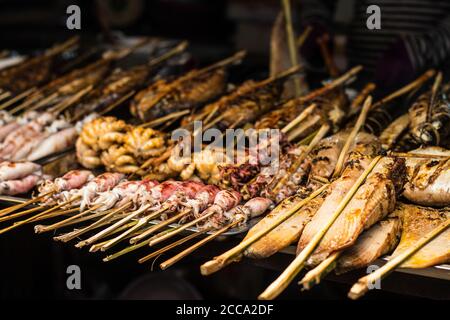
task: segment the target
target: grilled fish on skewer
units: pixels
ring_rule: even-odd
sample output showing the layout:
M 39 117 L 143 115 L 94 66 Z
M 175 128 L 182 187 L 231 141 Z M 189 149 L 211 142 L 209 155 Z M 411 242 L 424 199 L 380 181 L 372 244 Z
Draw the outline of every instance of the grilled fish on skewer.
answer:
M 211 100 L 224 92 L 226 84 L 226 70 L 227 66 L 240 62 L 245 54 L 244 52 L 239 52 L 234 56 L 202 69 L 192 71 L 171 82 L 160 80 L 156 82 L 137 94 L 131 106 L 131 112 L 137 117 L 144 121 L 151 119 L 158 118 L 173 112 L 180 111 L 184 109 L 192 109 L 201 104 Z
M 402 204 L 399 208 L 399 216 L 401 217 L 403 226 L 402 235 L 399 244 L 391 256 L 392 259 L 399 255 L 405 250 L 429 232 L 442 223 L 450 219 L 450 213 L 448 209 L 434 209 L 412 205 Z M 401 265 L 402 268 L 424 268 L 442 263 L 448 263 L 450 260 L 450 228 L 442 233 L 414 254 Z
M 401 232 L 401 222 L 399 218 L 393 217 L 389 217 L 374 225 L 369 229 L 361 234 L 356 241 L 356 243 L 342 253 L 337 261 L 336 268 L 336 273 L 341 274 L 351 270 L 361 268 L 369 265 L 378 258 L 389 253 L 397 246 Z
M 300 238 L 298 246 L 298 252 L 306 246 L 310 240 L 327 220 L 329 216 L 333 213 L 335 209 L 342 200 L 348 191 L 350 190 L 361 174 L 371 162 L 371 158 L 379 151 L 380 147 L 379 142 L 375 140 L 368 144 L 355 149 L 350 153 L 344 169 L 340 177 L 334 181 L 331 184 L 327 191 L 327 196 L 322 205 L 314 216 L 310 223 L 307 224 Z M 366 149 L 366 153 L 358 153 L 357 149 Z M 367 149 L 372 149 L 371 152 L 367 152 Z
M 349 203 L 345 209 L 330 228 L 308 261 L 308 265 L 316 265 L 333 253 L 353 245 L 362 231 L 382 219 L 388 214 L 394 210 L 396 199 L 403 187 L 405 175 L 405 167 L 403 159 L 384 158 L 380 161 Z M 300 245 L 298 252 L 304 247 Z M 314 216 L 313 221 L 317 218 Z
M 448 156 L 448 159 L 431 159 L 407 158 L 406 162 L 407 166 L 408 181 L 405 186 L 403 196 L 409 200 L 420 205 L 439 206 L 446 206 L 450 205 L 450 151 L 443 149 L 430 147 L 411 151 L 411 153 L 420 155 L 421 153 Z
M 305 226 L 319 208 L 323 202 L 324 196 L 322 195 L 308 202 L 302 209 L 259 240 L 254 243 L 245 250 L 244 255 L 251 258 L 266 258 L 278 252 L 298 240 Z M 249 231 L 243 241 L 249 238 L 260 230 L 265 229 L 277 216 L 297 202 L 302 201 L 302 195 L 295 195 L 288 198 L 267 215 L 253 227 Z

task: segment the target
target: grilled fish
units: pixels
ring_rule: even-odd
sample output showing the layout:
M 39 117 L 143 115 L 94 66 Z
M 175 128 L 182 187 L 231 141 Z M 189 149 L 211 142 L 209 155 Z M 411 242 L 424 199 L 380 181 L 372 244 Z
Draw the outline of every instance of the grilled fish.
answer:
M 450 218 L 450 213 L 449 209 L 435 209 L 413 205 L 402 204 L 399 208 L 403 226 L 402 236 L 399 244 L 391 257 L 397 256 L 425 235 Z M 446 263 L 450 261 L 450 229 L 447 229 L 417 252 L 400 266 L 406 268 L 425 268 L 442 263 Z
M 344 251 L 337 261 L 336 272 L 338 275 L 349 271 L 367 266 L 378 258 L 392 251 L 398 243 L 401 232 L 401 223 L 400 219 L 393 217 L 389 217 L 374 225 L 369 229 L 361 234 L 354 245 Z
M 327 232 L 312 256 L 308 261 L 308 265 L 315 265 L 321 262 L 332 253 L 343 249 L 353 245 L 358 237 L 363 231 L 382 219 L 394 210 L 397 196 L 404 184 L 405 172 L 405 168 L 404 159 L 383 158 L 375 167 L 373 171 L 368 176 L 365 183 L 360 187 L 349 203 Z M 299 249 L 304 248 L 301 245 Z

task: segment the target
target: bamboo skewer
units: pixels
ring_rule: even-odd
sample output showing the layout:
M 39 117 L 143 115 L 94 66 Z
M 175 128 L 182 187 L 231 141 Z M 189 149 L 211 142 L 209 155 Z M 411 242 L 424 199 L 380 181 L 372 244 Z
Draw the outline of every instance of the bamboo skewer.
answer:
M 180 260 L 196 250 L 207 243 L 211 241 L 235 226 L 242 222 L 242 219 L 241 219 L 229 224 L 211 234 L 190 247 L 184 250 L 173 257 L 167 260 L 160 264 L 160 269 L 164 270 L 171 266 Z
M 58 228 L 65 225 L 67 223 L 77 219 L 84 216 L 89 213 L 94 211 L 98 209 L 103 205 L 101 204 L 98 205 L 90 208 L 84 211 L 83 211 L 76 215 L 71 216 L 71 217 L 58 222 L 50 225 L 37 225 L 34 227 L 35 233 L 41 233 L 50 231 Z
M 119 99 L 103 110 L 99 112 L 99 115 L 104 115 L 119 106 L 135 94 L 136 92 L 137 91 L 133 90 L 123 96 Z M 78 119 L 81 118 L 77 116 L 76 118 Z M 80 114 L 82 118 L 82 116 L 84 114 Z
M 229 264 L 240 258 L 240 254 L 253 244 L 292 216 L 306 204 L 321 194 L 328 186 L 328 184 L 322 186 L 310 194 L 309 196 L 290 208 L 286 211 L 278 215 L 275 220 L 273 220 L 271 224 L 264 229 L 260 230 L 233 248 L 205 263 L 200 268 L 202 275 L 209 275 L 218 271 Z
M 8 227 L 4 228 L 0 230 L 0 234 L 2 234 L 6 232 L 16 228 L 22 225 L 26 224 L 30 222 L 36 221 L 36 219 L 44 217 L 50 213 L 51 213 L 64 206 L 66 206 L 71 203 L 81 198 L 81 196 L 77 196 L 72 199 L 53 207 L 27 219 L 19 221 Z M 64 211 L 60 213 L 61 215 Z
M 290 0 L 282 0 L 282 2 L 284 13 L 286 25 L 286 31 L 290 58 L 292 66 L 298 66 L 299 64 L 297 57 L 297 48 L 295 42 L 295 36 L 292 24 L 292 18 Z M 299 97 L 301 94 L 301 86 L 299 77 L 294 77 L 294 85 L 296 97 Z
M 425 154 L 410 152 L 406 153 L 398 152 L 391 152 L 393 151 L 389 152 L 387 156 L 397 157 L 414 158 L 433 159 L 449 159 L 450 157 L 450 156 L 434 154 Z
M 0 105 L 0 110 L 2 110 L 25 98 L 37 90 L 36 89 L 35 87 L 32 88 L 23 92 L 19 94 L 7 101 Z
M 93 89 L 93 85 L 88 86 L 69 98 L 64 100 L 59 104 L 53 107 L 52 108 L 50 112 L 53 112 L 57 114 L 61 113 L 63 111 L 79 101 L 81 98 Z
M 277 192 L 285 183 L 288 179 L 289 179 L 291 171 L 295 173 L 307 156 L 312 150 L 320 141 L 321 139 L 325 137 L 330 128 L 330 124 L 326 123 L 321 126 L 321 127 L 318 132 L 310 143 L 307 147 L 305 151 L 301 153 L 297 160 L 293 163 L 289 170 L 289 173 L 284 176 L 277 184 L 274 188 L 273 192 Z
M 426 72 L 418 78 L 409 84 L 396 91 L 377 102 L 373 104 L 371 109 L 374 110 L 383 105 L 399 97 L 420 86 L 429 79 L 435 74 L 435 70 L 431 69 Z
M 185 230 L 190 227 L 193 226 L 198 223 L 207 219 L 213 215 L 217 213 L 213 211 L 211 211 L 211 212 L 199 217 L 199 218 L 193 220 L 188 223 L 184 224 L 176 229 L 168 233 L 157 234 L 149 243 L 149 246 L 153 246 L 174 236 Z
M 339 204 L 337 208 L 330 217 L 326 224 L 314 235 L 308 244 L 285 270 L 259 297 L 259 299 L 268 300 L 276 298 L 289 284 L 302 269 L 307 259 L 311 255 L 335 220 L 337 219 L 355 194 L 359 188 L 381 158 L 381 156 L 375 157 L 367 168 L 361 175 Z
M 129 228 L 135 225 L 136 223 L 136 221 L 132 221 L 114 230 L 109 234 L 107 235 L 109 236 L 113 235 Z M 105 240 L 105 241 L 100 242 L 92 245 L 89 249 L 89 252 L 96 252 L 100 250 L 109 240 Z
M 176 215 L 151 227 L 143 232 L 139 235 L 130 239 L 130 244 L 132 244 L 136 243 L 140 241 L 149 235 L 175 222 L 193 211 L 190 209 L 186 209 L 188 210 L 184 210 Z
M 432 87 L 430 100 L 428 106 L 427 110 L 427 114 L 426 121 L 429 122 L 431 118 L 433 106 L 439 89 L 442 83 L 443 76 L 442 72 L 438 72 Z
M 0 95 L 0 101 L 1 101 L 8 98 L 12 95 L 11 92 L 7 91 L 1 94 Z
M 18 210 L 27 206 L 35 203 L 48 196 L 50 196 L 54 194 L 55 193 L 54 191 L 50 191 L 50 192 L 44 194 L 40 196 L 36 197 L 24 202 L 4 209 L 0 211 L 0 217 L 4 216 Z
M 145 262 L 170 250 L 186 242 L 199 236 L 212 230 L 213 229 L 205 229 L 198 232 L 193 233 L 170 244 L 139 259 L 137 262 L 141 264 Z
M 345 144 L 342 149 L 340 153 L 333 173 L 332 178 L 335 178 L 339 176 L 343 168 L 345 158 L 358 133 L 363 126 L 367 117 L 368 113 L 370 110 L 372 102 L 372 97 L 368 96 L 365 101 L 361 112 L 354 127 L 348 137 Z
M 35 207 L 29 209 L 15 214 L 11 214 L 0 218 L 0 222 L 2 222 L 12 220 L 16 218 L 24 216 L 44 209 L 44 208 L 39 206 L 35 206 Z
M 362 70 L 363 66 L 355 66 L 347 72 L 338 78 L 337 78 L 324 86 L 322 88 L 315 90 L 310 93 L 299 98 L 299 102 L 304 102 L 309 101 L 318 97 L 344 84 Z
M 145 246 L 148 246 L 149 240 L 146 240 L 133 245 L 123 249 L 113 254 L 106 256 L 103 260 L 103 262 L 108 262 L 117 258 L 128 253 L 136 250 Z
M 307 290 L 311 289 L 314 285 L 319 284 L 321 280 L 325 276 L 331 271 L 335 268 L 337 260 L 342 252 L 343 251 L 339 251 L 332 254 L 327 258 L 321 262 L 318 266 L 308 272 L 298 284 L 303 285 L 303 290 Z
M 450 226 L 450 219 L 447 220 L 422 237 L 403 252 L 397 256 L 391 259 L 383 266 L 372 273 L 366 276 L 359 279 L 352 287 L 348 295 L 349 298 L 353 299 L 357 299 L 363 296 L 369 289 L 369 285 L 380 279 L 384 278 L 386 276 L 410 257 L 422 248 L 437 236 L 444 231 Z
M 51 94 L 39 101 L 40 97 L 39 95 L 32 97 L 16 107 L 10 111 L 13 115 L 14 114 L 24 109 L 28 109 L 25 111 L 31 111 L 36 110 L 44 106 L 53 102 L 58 97 L 58 93 L 56 92 Z M 32 104 L 36 102 L 36 104 Z
M 123 211 L 129 208 L 132 204 L 132 202 L 129 202 L 120 207 L 109 212 L 103 217 L 92 224 L 79 230 L 75 230 L 71 232 L 54 238 L 54 240 L 65 242 L 67 242 L 89 231 L 94 229 L 99 226 L 103 225 L 103 224 L 108 222 L 110 218 L 111 218 L 118 213 Z
M 151 208 L 151 204 L 147 204 L 136 210 L 115 223 L 107 228 L 94 235 L 88 239 L 80 242 L 76 244 L 76 247 L 80 248 L 84 246 L 89 245 L 100 239 L 104 238 L 106 236 L 116 229 L 120 227 L 135 217 L 136 217 Z M 158 210 L 157 214 L 162 214 Z M 155 216 L 155 213 L 151 214 Z
M 309 24 L 298 38 L 297 37 L 296 44 L 297 48 L 301 48 L 311 33 L 313 29 Z
M 303 121 L 316 109 L 317 105 L 313 103 L 305 109 L 294 119 L 283 128 L 282 127 L 281 132 L 286 134 L 288 132 L 295 127 L 301 122 Z
M 172 119 L 176 119 L 181 117 L 190 113 L 190 110 L 183 110 L 181 111 L 172 113 L 167 115 L 150 121 L 142 124 L 138 125 L 138 127 L 142 127 L 144 128 L 148 127 L 152 128 L 165 122 Z

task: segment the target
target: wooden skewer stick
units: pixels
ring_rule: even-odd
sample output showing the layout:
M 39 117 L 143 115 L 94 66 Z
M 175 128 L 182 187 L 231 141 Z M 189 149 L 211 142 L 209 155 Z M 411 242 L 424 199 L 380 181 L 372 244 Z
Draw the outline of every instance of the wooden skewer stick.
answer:
M 74 201 L 78 200 L 82 197 L 81 196 L 77 196 L 72 199 L 53 207 L 27 219 L 19 221 L 10 226 L 0 230 L 0 234 L 2 234 L 6 232 L 16 228 L 22 225 L 26 224 L 30 222 L 36 221 L 36 219 L 46 217 L 48 214 L 53 212 L 62 207 L 74 202 Z M 62 213 L 59 214 L 63 214 L 63 211 Z
M 328 184 L 322 186 L 312 193 L 306 198 L 302 200 L 284 212 L 280 214 L 272 221 L 270 225 L 265 228 L 260 230 L 233 248 L 205 263 L 200 268 L 201 274 L 206 276 L 218 271 L 234 261 L 240 259 L 241 253 L 254 243 L 270 232 L 292 216 L 306 204 L 321 194 L 328 186 Z M 283 203 L 279 204 L 283 206 Z
M 23 102 L 12 109 L 10 111 L 11 114 L 15 114 L 22 110 L 27 109 L 26 111 L 31 111 L 35 110 L 49 103 L 50 103 L 57 98 L 58 94 L 59 93 L 54 93 L 46 97 L 39 101 L 42 98 L 38 91 L 34 94 Z M 20 114 L 23 114 L 25 111 L 24 111 Z
M 150 240 L 146 240 L 125 248 L 113 254 L 106 256 L 103 260 L 103 262 L 108 262 L 126 254 L 148 245 L 148 244 Z
M 54 238 L 54 240 L 65 242 L 67 242 L 91 230 L 92 230 L 106 222 L 111 218 L 118 213 L 123 211 L 129 208 L 132 204 L 132 202 L 129 202 L 118 208 L 113 210 L 106 215 L 102 218 L 90 225 L 86 227 L 79 230 L 75 230 L 71 232 Z
M 52 108 L 51 111 L 57 114 L 61 113 L 63 111 L 79 101 L 81 98 L 93 89 L 93 85 L 89 85 L 89 86 L 80 91 L 74 95 L 67 99 L 66 99 L 59 104 Z
M 356 112 L 364 102 L 369 95 L 370 93 L 376 89 L 376 84 L 371 82 L 366 85 L 355 98 L 352 102 L 350 106 L 350 112 L 351 114 L 355 114 Z
M 73 207 L 75 208 L 60 210 L 56 211 L 48 214 L 44 216 L 39 217 L 33 220 L 33 222 L 37 222 L 43 220 L 49 219 L 60 216 L 64 215 L 68 215 L 78 211 L 80 209 L 76 207 Z
M 168 59 L 184 51 L 185 51 L 188 46 L 188 41 L 183 41 L 176 46 L 160 56 L 150 60 L 148 64 L 150 67 L 155 66 Z
M 172 113 L 162 117 L 155 119 L 152 120 L 148 122 L 138 125 L 138 127 L 142 127 L 145 128 L 147 127 L 152 128 L 165 122 L 169 120 L 179 118 L 185 115 L 190 113 L 190 110 L 183 110 L 181 111 Z
M 309 101 L 318 97 L 344 84 L 350 79 L 352 78 L 364 68 L 361 66 L 356 66 L 351 69 L 347 72 L 338 78 L 327 84 L 321 88 L 317 89 L 306 95 L 299 98 L 300 102 L 302 102 Z
M 186 242 L 199 236 L 212 230 L 213 229 L 207 228 L 209 229 L 205 229 L 198 232 L 191 233 L 191 234 L 172 243 L 158 250 L 153 252 L 146 256 L 138 260 L 138 263 L 143 263 L 170 250 Z
M 28 96 L 37 90 L 36 89 L 35 87 L 34 87 L 30 89 L 25 91 L 18 95 L 5 102 L 1 105 L 0 106 L 0 110 L 7 108 L 17 102 Z
M 429 122 L 431 118 L 432 114 L 432 110 L 434 105 L 437 94 L 442 83 L 443 76 L 442 72 L 438 72 L 432 87 L 430 100 L 428 105 L 427 108 L 427 113 L 426 122 Z
M 101 204 L 95 206 L 83 211 L 76 215 L 74 215 L 68 218 L 53 224 L 49 225 L 37 225 L 34 227 L 35 233 L 41 233 L 46 232 L 57 229 L 64 225 L 85 215 L 98 209 L 103 205 Z
M 288 132 L 304 120 L 316 109 L 317 105 L 313 103 L 305 109 L 294 119 L 283 128 L 282 128 L 281 132 L 286 134 Z
M 11 92 L 7 91 L 1 94 L 0 95 L 0 101 L 1 101 L 8 98 L 12 95 Z
M 450 156 L 446 155 L 430 154 L 425 154 L 409 152 L 408 153 L 396 152 L 390 152 L 389 151 L 388 156 L 397 157 L 414 158 L 433 159 L 442 159 L 444 160 L 450 158 Z
M 160 264 L 160 269 L 164 270 L 171 266 L 180 260 L 193 252 L 207 243 L 211 241 L 235 226 L 242 222 L 242 218 L 227 225 L 208 236 L 198 242 L 192 246 L 184 250 L 173 257 L 167 260 Z
M 82 241 L 81 241 L 75 245 L 76 247 L 80 248 L 84 246 L 89 245 L 106 236 L 116 229 L 120 227 L 135 217 L 143 213 L 147 210 L 151 208 L 151 204 L 146 204 L 148 205 L 143 205 L 142 207 L 135 211 L 129 214 L 117 222 L 86 240 Z M 161 212 L 157 212 L 158 214 L 163 213 Z
M 181 218 L 191 213 L 192 209 L 187 209 L 170 218 L 155 225 L 146 230 L 142 233 L 137 236 L 130 239 L 130 244 L 132 244 L 136 243 L 140 241 L 151 234 L 177 221 Z
M 0 218 L 0 222 L 2 222 L 12 220 L 35 212 L 40 211 L 45 209 L 44 207 L 36 206 L 34 207 L 29 209 L 15 214 L 11 214 Z
M 291 66 L 297 66 L 299 63 L 297 57 L 297 47 L 295 43 L 295 37 L 294 30 L 292 24 L 292 20 L 291 7 L 290 0 L 282 0 L 283 9 L 285 18 L 286 30 L 290 58 L 291 62 Z M 299 97 L 301 94 L 301 87 L 300 80 L 297 76 L 293 79 L 294 81 L 294 85 L 296 97 Z
M 88 216 L 84 216 L 74 220 L 69 221 L 58 227 L 61 228 L 66 227 L 75 224 L 82 223 L 82 222 L 94 219 L 105 216 L 111 212 L 109 209 L 108 211 L 98 212 L 92 214 Z M 56 238 L 55 236 L 54 240 Z
M 7 208 L 0 211 L 0 217 L 11 213 L 27 206 L 35 203 L 48 196 L 50 196 L 54 194 L 55 193 L 54 191 L 50 191 L 50 192 L 44 194 L 40 196 L 36 197 L 24 202 Z
M 303 285 L 303 290 L 309 290 L 315 285 L 320 283 L 321 279 L 336 267 L 336 262 L 342 252 L 343 251 L 339 251 L 334 253 L 324 260 L 316 267 L 308 272 L 298 284 Z
M 436 70 L 430 69 L 418 78 L 409 84 L 396 91 L 377 102 L 372 105 L 372 110 L 374 110 L 383 105 L 399 97 L 420 86 L 429 79 L 434 76 Z
M 450 226 L 450 219 L 447 220 L 422 237 L 403 252 L 390 260 L 383 266 L 372 273 L 366 276 L 359 279 L 352 287 L 348 295 L 348 297 L 355 300 L 363 296 L 369 289 L 369 285 L 380 279 L 384 278 L 386 276 L 410 257 L 422 248 Z
M 134 226 L 137 222 L 136 221 L 132 221 L 112 231 L 108 236 L 113 235 L 117 233 L 121 232 L 129 228 Z M 105 244 L 109 242 L 109 240 L 108 239 L 101 242 L 95 244 L 90 247 L 89 252 L 96 252 L 100 250 Z
M 305 151 L 301 153 L 297 160 L 292 165 L 289 170 L 290 172 L 284 176 L 277 184 L 274 188 L 273 192 L 277 192 L 285 183 L 288 179 L 289 179 L 290 175 L 289 173 L 295 173 L 302 163 L 307 156 L 312 150 L 328 132 L 330 128 L 329 124 L 326 123 L 322 125 L 317 134 L 311 142 L 307 147 Z
M 301 48 L 311 33 L 313 29 L 309 24 L 304 30 L 301 35 L 297 38 L 296 45 L 297 45 L 297 49 Z
M 164 232 L 157 235 L 149 241 L 149 246 L 153 246 L 174 236 L 185 230 L 190 227 L 193 226 L 198 223 L 207 219 L 213 215 L 217 213 L 213 211 L 211 211 L 211 212 L 199 217 L 199 218 L 193 220 L 188 223 L 182 225 L 174 230 L 170 230 L 171 232 L 166 233 Z
M 344 161 L 350 147 L 353 143 L 358 133 L 364 124 L 367 117 L 367 115 L 370 110 L 372 102 L 372 98 L 370 95 L 365 99 L 364 105 L 355 125 L 348 137 L 345 144 L 342 149 L 340 153 L 333 173 L 332 178 L 335 178 L 339 176 L 341 172 L 344 165 Z
M 367 168 L 361 175 L 356 182 L 342 200 L 327 222 L 326 222 L 312 238 L 308 244 L 276 280 L 257 298 L 264 300 L 270 300 L 276 298 L 289 284 L 302 269 L 306 261 L 318 245 L 328 230 L 345 208 L 359 188 L 381 158 L 381 156 L 375 157 Z
M 123 96 L 119 99 L 106 108 L 100 112 L 98 113 L 101 115 L 103 115 L 111 111 L 117 107 L 118 106 L 119 106 L 135 94 L 136 92 L 137 91 L 133 90 Z

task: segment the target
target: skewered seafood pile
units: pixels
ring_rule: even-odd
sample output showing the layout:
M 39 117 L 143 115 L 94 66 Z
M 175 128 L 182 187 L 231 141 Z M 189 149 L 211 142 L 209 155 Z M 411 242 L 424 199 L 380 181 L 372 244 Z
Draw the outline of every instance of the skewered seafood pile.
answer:
M 14 162 L 4 161 L 0 163 L 0 194 L 5 195 L 15 195 L 27 193 L 33 189 L 40 182 L 44 179 L 41 166 L 31 162 Z
M 163 243 L 187 230 L 196 231 L 141 258 L 140 263 L 147 261 L 203 234 L 208 236 L 159 265 L 164 270 L 201 246 L 235 228 L 245 229 L 252 218 L 263 217 L 237 246 L 201 266 L 201 272 L 207 275 L 243 258 L 267 258 L 291 245 L 297 246 L 297 255 L 283 273 L 261 294 L 260 299 L 272 299 L 279 295 L 303 268 L 310 269 L 299 282 L 306 290 L 316 284 L 332 270 L 341 273 L 366 266 L 382 256 L 392 253 L 390 261 L 376 272 L 358 281 L 349 294 L 354 299 L 367 292 L 367 284 L 398 267 L 420 268 L 448 262 L 450 253 L 448 234 L 450 203 L 448 177 L 450 171 L 448 150 L 429 147 L 402 153 L 392 151 L 406 139 L 400 135 L 388 141 L 389 130 L 395 127 L 394 135 L 407 131 L 416 144 L 445 145 L 448 141 L 445 112 L 447 87 L 442 85 L 440 72 L 430 91 L 418 98 L 411 108 L 407 127 L 393 123 L 379 137 L 366 131 L 378 112 L 403 95 L 417 88 L 434 75 L 434 71 L 426 73 L 421 79 L 374 104 L 368 96 L 373 87 L 369 85 L 351 102 L 344 92 L 345 84 L 360 70 L 358 66 L 340 77 L 334 72 L 329 73 L 335 79 L 314 91 L 287 101 L 280 101 L 284 80 L 301 70 L 298 66 L 259 82 L 248 81 L 220 97 L 225 92 L 226 66 L 241 59 L 239 55 L 174 79 L 157 81 L 135 96 L 131 107 L 134 114 L 153 125 L 158 118 L 181 120 L 181 126 L 190 129 L 193 121 L 202 119 L 206 126 L 222 129 L 253 126 L 259 129 L 281 128 L 282 145 L 279 159 L 268 164 L 252 164 L 247 160 L 251 150 L 244 150 L 241 163 L 227 156 L 223 148 L 204 149 L 185 157 L 179 157 L 183 144 L 169 142 L 167 133 L 148 128 L 149 124 L 134 126 L 113 117 L 101 117 L 85 123 L 77 143 L 77 158 L 83 166 L 90 169 L 105 166 L 110 172 L 95 176 L 88 170 L 76 170 L 54 180 L 42 178 L 39 169 L 27 163 L 27 172 L 11 176 L 8 162 L 0 166 L 3 190 L 21 190 L 18 181 L 29 186 L 40 182 L 37 196 L 31 200 L 0 211 L 0 221 L 4 222 L 30 215 L 1 230 L 0 234 L 27 224 L 58 218 L 56 222 L 35 225 L 36 233 L 71 228 L 54 238 L 66 242 L 77 239 L 76 247 L 90 246 L 90 251 L 106 251 L 121 244 L 126 246 L 104 258 L 109 261 L 136 250 Z M 111 74 L 112 83 L 128 82 L 126 73 Z M 425 116 L 417 111 L 424 101 L 429 101 Z M 143 175 L 141 180 L 126 179 L 124 174 Z M 16 120 L 5 113 L 3 121 L 8 124 Z M 126 86 L 119 96 L 138 88 Z M 213 97 L 218 100 L 205 105 Z M 191 131 L 193 138 L 199 133 Z

